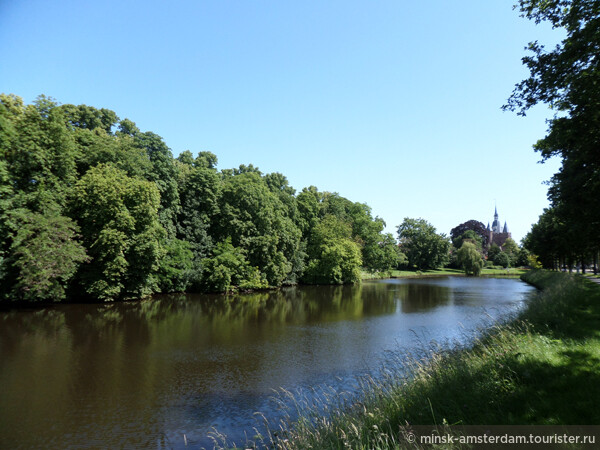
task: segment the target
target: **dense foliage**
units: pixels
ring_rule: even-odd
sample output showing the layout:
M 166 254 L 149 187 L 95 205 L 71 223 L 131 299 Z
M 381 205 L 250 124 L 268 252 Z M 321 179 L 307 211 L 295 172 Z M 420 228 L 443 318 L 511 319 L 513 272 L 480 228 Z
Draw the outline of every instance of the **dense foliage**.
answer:
M 312 186 L 297 193 L 280 173 L 263 174 L 252 165 L 218 171 L 216 156 L 209 152 L 192 153 L 186 150 L 175 159 L 166 143 L 155 133 L 140 131 L 132 121 L 119 118 L 113 111 L 82 105 L 61 105 L 42 95 L 30 106 L 14 95 L 0 95 L 0 299 L 32 301 L 74 299 L 108 300 L 143 297 L 156 292 L 195 291 L 219 292 L 280 286 L 297 282 L 339 284 L 359 281 L 361 268 L 374 273 L 395 269 L 402 257 L 393 235 L 383 233 L 385 223 L 365 204 L 355 203 L 335 193 L 323 192 Z
M 419 219 L 405 218 L 402 224 L 398 226 L 398 235 L 402 252 L 406 254 L 409 266 L 421 270 L 435 269 L 444 266 L 449 262 L 450 240 L 443 234 L 438 234 L 434 226 L 423 219 Z
M 538 255 L 545 267 L 553 268 L 596 259 L 600 245 L 600 235 L 597 231 L 600 223 L 600 77 L 600 2 L 587 0 L 519 0 L 517 7 L 523 16 L 538 23 L 544 21 L 565 32 L 566 37 L 554 49 L 548 50 L 536 41 L 528 45 L 531 54 L 522 59 L 529 70 L 530 76 L 517 85 L 505 108 L 524 115 L 528 109 L 539 103 L 545 103 L 556 111 L 556 115 L 549 123 L 548 134 L 533 147 L 542 154 L 543 161 L 556 155 L 562 159 L 562 168 L 551 180 L 548 195 L 552 206 L 545 211 L 524 241 L 527 248 Z
M 489 247 L 489 232 L 481 221 L 470 220 L 457 226 L 450 231 L 450 237 L 455 248 L 460 248 L 462 244 L 462 240 L 465 233 L 470 232 L 469 234 L 471 239 L 475 238 L 475 234 L 477 236 L 481 248 L 486 249 Z

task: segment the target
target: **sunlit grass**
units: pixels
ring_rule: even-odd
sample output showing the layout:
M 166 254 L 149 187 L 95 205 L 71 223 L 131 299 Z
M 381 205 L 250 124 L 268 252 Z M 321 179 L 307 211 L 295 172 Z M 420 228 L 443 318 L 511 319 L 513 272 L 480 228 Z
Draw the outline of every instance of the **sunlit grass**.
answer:
M 364 280 L 368 280 L 388 278 L 415 278 L 436 276 L 459 275 L 459 276 L 464 275 L 464 270 L 444 268 L 442 269 L 436 269 L 420 271 L 420 270 L 411 271 L 407 270 L 394 270 L 374 273 L 365 271 L 361 271 L 361 278 Z
M 529 269 L 517 268 L 499 269 L 483 268 L 481 274 L 481 275 L 486 276 L 501 276 L 503 277 L 508 276 L 512 276 L 517 277 L 522 275 L 526 273 Z
M 361 280 L 371 280 L 389 278 L 416 278 L 442 276 L 465 276 L 464 270 L 448 268 L 443 268 L 441 269 L 436 269 L 420 271 L 418 270 L 413 271 L 405 270 L 396 270 L 380 272 L 375 273 L 366 271 L 361 271 Z M 483 276 L 506 277 L 517 277 L 527 272 L 527 269 L 515 268 L 499 269 L 483 268 L 481 274 Z

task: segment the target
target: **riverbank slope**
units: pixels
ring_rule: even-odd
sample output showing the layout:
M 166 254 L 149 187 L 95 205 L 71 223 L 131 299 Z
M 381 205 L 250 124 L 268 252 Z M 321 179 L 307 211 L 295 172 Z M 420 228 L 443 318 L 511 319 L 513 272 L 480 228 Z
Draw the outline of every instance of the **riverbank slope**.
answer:
M 548 271 L 530 271 L 522 278 L 542 290 L 512 322 L 494 327 L 470 349 L 430 355 L 428 361 L 413 359 L 410 377 L 392 373 L 383 383 L 366 380 L 363 393 L 349 403 L 341 402 L 328 418 L 306 412 L 285 431 L 285 441 L 277 440 L 276 446 L 282 448 L 397 448 L 405 445 L 399 429 L 407 425 L 431 425 L 436 424 L 485 425 L 583 425 L 600 423 L 600 411 L 597 407 L 600 400 L 600 287 L 578 276 Z

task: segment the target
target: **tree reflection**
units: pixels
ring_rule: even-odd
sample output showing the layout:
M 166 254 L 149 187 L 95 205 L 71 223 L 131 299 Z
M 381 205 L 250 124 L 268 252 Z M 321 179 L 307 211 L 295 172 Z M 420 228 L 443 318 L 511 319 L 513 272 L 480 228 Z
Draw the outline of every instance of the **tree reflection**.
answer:
M 0 313 L 0 386 L 0 411 L 12 411 L 0 419 L 0 435 L 8 436 L 1 443 L 19 442 L 24 445 L 40 446 L 52 437 L 67 435 L 74 430 L 87 427 L 90 435 L 117 427 L 134 412 L 148 441 L 160 436 L 162 424 L 156 417 L 156 408 L 167 408 L 170 420 L 190 421 L 190 410 L 197 421 L 205 412 L 196 409 L 214 398 L 232 398 L 231 407 L 244 400 L 248 409 L 257 408 L 272 388 L 302 380 L 312 380 L 316 372 L 324 376 L 373 351 L 379 344 L 377 331 L 371 330 L 363 319 L 426 311 L 452 302 L 451 289 L 434 284 L 366 282 L 355 286 L 307 286 L 229 296 L 184 294 L 157 296 L 144 301 L 101 304 L 57 305 L 39 310 Z M 27 436 L 15 430 L 37 430 Z
M 397 286 L 397 295 L 401 300 L 401 311 L 404 313 L 419 313 L 428 311 L 440 306 L 450 304 L 452 299 L 452 291 L 450 287 L 431 284 L 408 283 Z

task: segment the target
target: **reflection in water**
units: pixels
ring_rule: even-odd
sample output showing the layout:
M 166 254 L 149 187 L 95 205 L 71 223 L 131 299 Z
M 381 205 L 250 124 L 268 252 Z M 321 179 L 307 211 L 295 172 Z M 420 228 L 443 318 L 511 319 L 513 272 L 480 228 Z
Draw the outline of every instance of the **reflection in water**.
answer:
M 442 305 L 446 305 L 452 303 L 452 290 L 447 286 L 443 286 L 432 284 L 427 284 L 411 283 L 409 284 L 402 284 L 398 286 L 397 295 L 402 301 L 402 313 L 409 313 L 423 312 Z
M 183 434 L 193 445 L 211 445 L 205 436 L 213 427 L 239 438 L 254 425 L 253 413 L 260 410 L 271 416 L 278 414 L 270 398 L 274 389 L 315 386 L 324 383 L 346 390 L 353 382 L 355 376 L 381 363 L 383 355 L 394 348 L 415 346 L 414 330 L 425 330 L 429 339 L 455 339 L 466 327 L 475 328 L 483 316 L 518 306 L 530 288 L 517 280 L 443 278 L 432 280 L 388 280 L 353 286 L 293 287 L 271 292 L 226 297 L 188 294 L 162 296 L 139 302 L 92 305 L 60 305 L 34 311 L 0 312 L 0 447 L 129 446 L 184 447 Z

